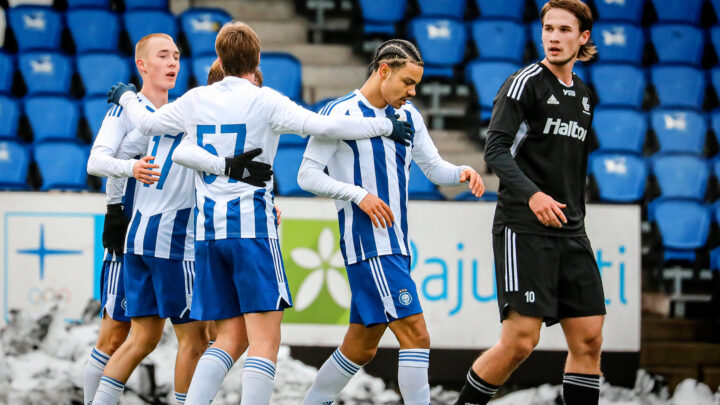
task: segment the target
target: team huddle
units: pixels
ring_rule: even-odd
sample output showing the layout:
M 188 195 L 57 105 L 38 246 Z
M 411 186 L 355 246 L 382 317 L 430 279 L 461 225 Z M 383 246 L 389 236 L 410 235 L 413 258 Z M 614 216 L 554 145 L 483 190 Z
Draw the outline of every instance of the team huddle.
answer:
M 117 404 L 133 370 L 159 343 L 167 317 L 171 320 L 178 342 L 174 379 L 175 400 L 180 404 L 210 404 L 236 360 L 247 351 L 242 373 L 242 404 L 271 403 L 283 310 L 293 306 L 278 239 L 281 209 L 274 204 L 272 167 L 281 133 L 294 133 L 310 137 L 298 174 L 298 184 L 307 191 L 335 200 L 343 253 L 351 292 L 350 323 L 343 341 L 320 369 L 302 404 L 331 405 L 356 372 L 374 357 L 381 337 L 389 327 L 399 343 L 397 383 L 405 404 L 430 404 L 428 377 L 430 339 L 410 268 L 407 198 L 411 161 L 415 162 L 430 181 L 440 185 L 466 184 L 477 198 L 485 191 L 480 175 L 471 167 L 453 165 L 440 157 L 418 110 L 411 101 L 423 76 L 423 58 L 414 44 L 397 38 L 385 42 L 375 52 L 366 84 L 313 113 L 264 85 L 259 67 L 260 39 L 247 24 L 230 21 L 217 33 L 216 58 L 205 86 L 196 87 L 169 104 L 167 91 L 174 87 L 180 65 L 180 53 L 169 35 L 152 33 L 136 43 L 135 58 L 143 89 L 120 83 L 108 92 L 109 108 L 88 160 L 88 173 L 107 178 L 107 210 L 103 235 L 102 318 L 98 341 L 90 353 L 84 375 L 84 404 Z M 511 75 L 496 95 L 485 158 L 501 180 L 493 236 L 502 329 L 500 341 L 474 362 L 456 404 L 485 404 L 537 344 L 541 323 L 561 323 L 570 348 L 562 386 L 567 405 L 598 403 L 604 298 L 598 270 L 584 228 L 583 183 L 588 151 L 586 138 L 547 135 L 545 118 L 573 123 L 583 130 L 591 126 L 593 94 L 572 71 L 574 60 L 593 57 L 591 11 L 579 0 L 551 0 L 542 10 L 545 58 Z

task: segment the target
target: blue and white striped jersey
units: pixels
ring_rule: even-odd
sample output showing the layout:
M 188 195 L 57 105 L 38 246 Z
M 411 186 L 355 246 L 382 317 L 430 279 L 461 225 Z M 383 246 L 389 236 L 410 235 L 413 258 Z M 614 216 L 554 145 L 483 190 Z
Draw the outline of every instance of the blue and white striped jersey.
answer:
M 161 173 L 158 181 L 151 185 L 138 184 L 133 213 L 126 238 L 125 253 L 152 256 L 159 258 L 182 260 L 194 260 L 194 219 L 191 214 L 195 204 L 194 197 L 193 171 L 172 161 L 173 153 L 185 135 L 181 132 L 172 134 L 159 134 L 151 137 L 144 155 L 156 157 L 150 162 L 161 166 L 155 170 Z M 138 92 L 138 99 L 150 112 L 156 109 L 144 95 Z M 119 113 L 119 118 L 127 120 L 122 109 Z
M 329 176 L 339 181 L 361 187 L 387 203 L 394 215 L 395 223 L 390 228 L 374 228 L 370 218 L 352 201 L 336 200 L 341 238 L 340 246 L 347 265 L 377 256 L 393 254 L 410 255 L 408 236 L 408 220 L 407 216 L 408 184 L 411 160 L 415 160 L 423 171 L 442 161 L 429 135 L 420 112 L 410 102 L 396 110 L 391 106 L 381 109 L 373 107 L 358 89 L 326 105 L 319 113 L 323 115 L 343 115 L 373 117 L 383 117 L 390 114 L 400 114 L 400 119 L 412 122 L 415 132 L 410 148 L 385 137 L 357 140 L 342 141 L 311 138 L 303 157 L 327 166 Z

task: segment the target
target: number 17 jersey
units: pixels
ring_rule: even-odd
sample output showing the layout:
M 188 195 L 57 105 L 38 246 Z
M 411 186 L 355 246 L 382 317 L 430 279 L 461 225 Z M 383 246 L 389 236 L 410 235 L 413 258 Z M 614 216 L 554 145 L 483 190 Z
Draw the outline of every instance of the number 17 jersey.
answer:
M 177 260 L 194 260 L 194 226 L 193 209 L 195 204 L 194 193 L 193 171 L 181 165 L 173 163 L 172 156 L 174 151 L 180 143 L 184 134 L 180 132 L 171 134 L 153 134 L 149 139 L 146 154 L 155 158 L 150 163 L 161 166 L 153 170 L 161 173 L 155 184 L 138 184 L 135 205 L 126 238 L 125 253 Z M 138 99 L 150 112 L 156 109 L 144 95 L 138 92 Z M 119 118 L 123 119 L 121 111 Z

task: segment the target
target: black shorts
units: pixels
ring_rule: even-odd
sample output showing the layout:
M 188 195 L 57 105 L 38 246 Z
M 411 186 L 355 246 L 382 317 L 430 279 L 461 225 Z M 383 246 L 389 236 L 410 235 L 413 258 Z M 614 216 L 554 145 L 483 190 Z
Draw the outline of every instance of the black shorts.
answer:
M 501 320 L 505 319 L 511 309 L 522 315 L 542 318 L 548 326 L 566 318 L 602 315 L 606 314 L 604 293 L 601 277 L 589 239 L 585 236 L 575 237 L 560 237 L 532 234 L 517 234 L 506 227 L 502 233 L 493 233 L 493 246 L 494 252 L 498 302 Z

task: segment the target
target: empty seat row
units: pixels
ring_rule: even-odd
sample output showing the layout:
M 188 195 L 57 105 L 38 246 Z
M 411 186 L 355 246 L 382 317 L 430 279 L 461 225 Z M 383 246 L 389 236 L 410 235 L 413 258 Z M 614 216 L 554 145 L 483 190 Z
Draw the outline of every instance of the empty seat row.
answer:
M 634 203 L 641 202 L 645 196 L 647 179 L 650 174 L 654 175 L 656 181 L 659 188 L 661 199 L 676 198 L 704 201 L 711 173 L 717 178 L 720 177 L 720 165 L 717 160 L 705 160 L 696 156 L 680 154 L 666 154 L 654 156 L 647 161 L 637 155 L 614 152 L 596 152 L 591 155 L 588 165 L 588 171 L 593 177 L 597 185 L 600 201 L 615 203 Z
M 86 167 L 89 150 L 87 146 L 81 146 L 74 143 L 62 142 L 49 142 L 41 143 L 30 148 L 15 142 L 5 141 L 0 141 L 0 189 L 11 190 L 25 190 L 29 189 L 27 182 L 28 171 L 30 162 L 34 161 L 37 165 L 42 181 L 41 190 L 59 189 L 66 190 L 83 190 L 87 188 L 87 176 Z
M 359 0 L 363 23 L 363 27 L 366 35 L 374 34 L 395 35 L 396 31 L 395 26 L 406 18 L 407 0 L 386 1 L 382 0 Z M 652 0 L 659 23 L 699 24 L 701 13 L 705 0 Z M 600 21 L 613 21 L 633 23 L 637 25 L 641 24 L 645 0 L 624 0 L 620 1 L 606 0 L 593 0 L 597 14 L 596 18 Z M 524 18 L 525 0 L 475 0 L 481 18 L 498 18 L 520 21 Z M 417 0 L 421 16 L 462 19 L 466 12 L 466 0 Z M 533 0 L 539 14 L 540 10 L 547 0 Z M 717 15 L 720 8 L 720 0 L 711 0 Z
M 149 9 L 160 10 L 168 10 L 168 0 L 123 0 L 124 9 L 127 10 Z M 111 0 L 66 0 L 69 9 L 76 8 L 98 8 L 109 9 L 111 5 Z
M 56 50 L 60 48 L 61 34 L 65 26 L 70 31 L 77 53 L 103 51 L 114 52 L 118 47 L 122 26 L 126 28 L 130 40 L 133 44 L 146 35 L 157 32 L 163 32 L 177 39 L 178 24 L 174 16 L 165 11 L 155 10 L 144 10 L 128 11 L 122 15 L 122 23 L 119 15 L 107 10 L 92 8 L 71 9 L 64 13 L 48 7 L 38 6 L 19 6 L 8 9 L 8 23 L 16 39 L 19 51 L 42 50 Z M 231 16 L 221 9 L 207 8 L 191 8 L 182 13 L 179 17 L 180 26 L 187 40 L 191 54 L 198 55 L 213 53 L 216 35 L 222 25 L 231 20 Z

